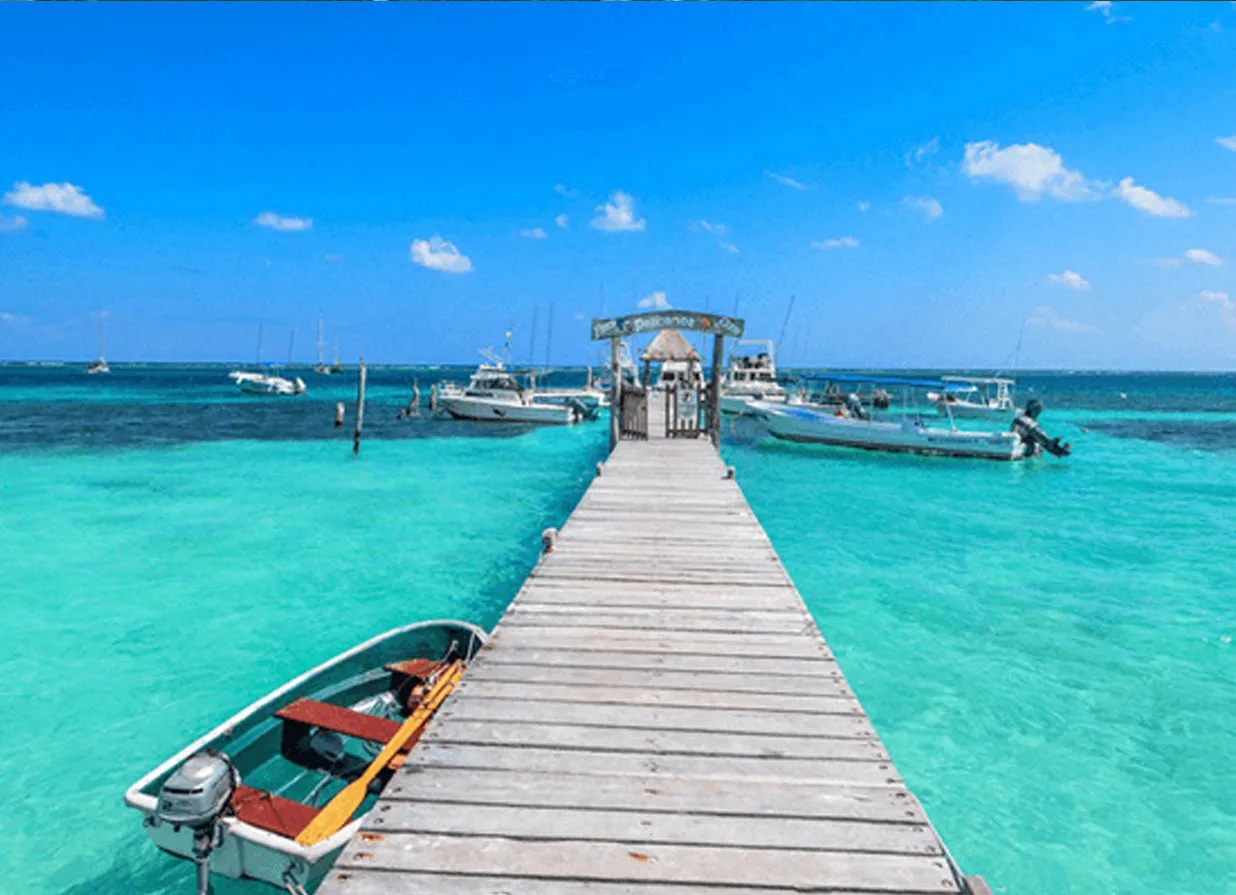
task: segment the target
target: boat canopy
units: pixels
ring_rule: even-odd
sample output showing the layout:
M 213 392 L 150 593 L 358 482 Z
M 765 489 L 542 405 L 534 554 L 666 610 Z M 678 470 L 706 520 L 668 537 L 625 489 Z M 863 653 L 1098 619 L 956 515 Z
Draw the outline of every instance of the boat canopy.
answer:
M 976 377 L 956 376 L 950 375 L 941 377 L 942 380 L 949 383 L 986 384 L 996 384 L 1015 385 L 1015 380 L 1006 378 L 992 377 Z
M 962 391 L 969 390 L 970 386 L 942 379 L 938 380 L 851 374 L 823 374 L 798 377 L 804 381 L 870 383 L 879 385 L 930 388 L 952 391 Z

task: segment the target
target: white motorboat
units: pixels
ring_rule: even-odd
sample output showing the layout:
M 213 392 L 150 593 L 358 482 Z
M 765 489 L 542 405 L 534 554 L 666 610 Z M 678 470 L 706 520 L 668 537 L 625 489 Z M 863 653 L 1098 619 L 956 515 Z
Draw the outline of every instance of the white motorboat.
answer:
M 927 426 L 920 416 L 907 414 L 898 422 L 871 419 L 857 401 L 834 409 L 819 409 L 803 406 L 757 401 L 751 405 L 769 432 L 780 439 L 883 451 L 954 457 L 967 457 L 1000 460 L 1019 460 L 1026 456 L 1025 444 L 1018 435 L 1010 431 L 981 432 Z
M 482 352 L 488 362 L 482 363 L 472 375 L 468 385 L 464 387 L 449 383 L 436 387 L 433 400 L 434 408 L 456 419 L 479 421 L 548 424 L 571 424 L 587 417 L 587 409 L 577 402 L 556 403 L 540 400 L 535 390 L 521 387 L 514 373 L 506 368 L 501 358 L 491 352 Z
M 233 371 L 228 375 L 239 387 L 242 391 L 248 394 L 270 396 L 292 396 L 303 395 L 307 393 L 307 387 L 302 378 L 289 379 L 278 375 L 257 372 L 241 371 Z
M 995 377 L 942 376 L 941 381 L 947 384 L 947 388 L 939 392 L 928 392 L 926 396 L 935 406 L 940 415 L 952 418 L 1009 421 L 1016 415 L 1014 394 L 1015 380 Z
M 720 408 L 722 413 L 734 415 L 755 415 L 751 405 L 752 401 L 784 402 L 788 400 L 789 394 L 786 388 L 777 381 L 774 346 L 773 340 L 740 340 L 737 344 L 762 346 L 764 350 L 754 354 L 731 356 L 729 368 L 722 381 Z
M 196 863 L 199 894 L 210 891 L 210 874 L 265 883 L 284 893 L 303 893 L 323 877 L 348 841 L 357 834 L 383 787 L 404 759 L 487 636 L 478 627 L 459 621 L 432 621 L 401 627 L 369 640 L 294 679 L 237 714 L 156 767 L 126 790 L 124 804 L 140 812 L 146 833 L 161 852 Z M 358 805 L 349 783 L 367 789 Z
M 655 388 L 663 390 L 676 388 L 681 389 L 704 389 L 706 385 L 702 370 L 697 360 L 668 360 L 661 363 L 658 379 Z

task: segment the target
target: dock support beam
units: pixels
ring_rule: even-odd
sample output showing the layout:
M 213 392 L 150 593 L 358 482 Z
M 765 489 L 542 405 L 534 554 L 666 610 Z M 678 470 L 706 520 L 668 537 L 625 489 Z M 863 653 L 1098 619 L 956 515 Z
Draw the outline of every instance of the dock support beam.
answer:
M 720 435 L 720 415 L 721 375 L 724 350 L 724 336 L 718 333 L 714 338 L 712 358 L 711 381 L 709 389 L 709 410 L 708 427 L 713 446 L 719 449 Z
M 353 454 L 359 454 L 364 415 L 367 369 L 363 356 L 359 362 L 358 393 L 353 445 Z
M 620 424 L 622 408 L 622 390 L 620 356 L 620 339 L 616 336 L 610 339 L 611 345 L 611 369 L 612 383 L 610 417 L 610 449 L 611 453 L 617 446 L 620 438 Z

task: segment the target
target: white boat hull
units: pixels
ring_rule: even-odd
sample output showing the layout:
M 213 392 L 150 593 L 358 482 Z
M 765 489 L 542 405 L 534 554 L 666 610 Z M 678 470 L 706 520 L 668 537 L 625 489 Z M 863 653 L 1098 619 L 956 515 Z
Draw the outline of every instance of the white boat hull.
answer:
M 1013 432 L 980 432 L 927 427 L 919 421 L 908 417 L 899 423 L 856 419 L 799 407 L 759 402 L 754 405 L 771 435 L 784 440 L 815 443 L 872 450 L 940 456 L 977 458 L 1010 461 L 1025 457 L 1024 444 Z
M 963 401 L 946 402 L 937 400 L 935 405 L 939 415 L 959 419 L 978 419 L 1009 422 L 1016 416 L 1016 409 L 1012 407 L 1000 407 Z
M 723 392 L 720 403 L 720 409 L 723 414 L 738 416 L 758 416 L 757 403 L 761 402 L 772 403 L 786 403 L 787 397 L 783 394 L 779 395 L 727 394 Z
M 157 782 L 203 748 L 216 748 L 255 717 L 262 718 L 305 684 L 389 642 L 414 635 L 419 629 L 428 631 L 443 627 L 456 628 L 476 639 L 468 647 L 469 656 L 487 637 L 482 630 L 462 622 L 430 621 L 405 626 L 375 637 L 304 673 L 238 713 L 155 768 L 125 791 L 125 804 L 141 813 L 143 827 L 153 844 L 165 852 L 186 860 L 193 861 L 193 832 L 188 828 L 157 820 L 158 803 Z M 342 848 L 358 833 L 368 815 L 367 811 L 312 847 L 241 821 L 233 815 L 219 818 L 221 837 L 209 856 L 210 873 L 232 878 L 255 880 L 287 892 L 289 882 L 308 889 L 329 871 Z
M 437 408 L 457 419 L 490 422 L 503 422 L 549 424 L 570 424 L 576 421 L 577 412 L 569 406 L 550 404 L 503 402 L 468 396 L 439 395 Z
M 234 372 L 229 374 L 241 390 L 247 394 L 270 396 L 293 396 L 306 394 L 307 388 L 302 379 L 289 380 L 283 377 L 252 373 Z

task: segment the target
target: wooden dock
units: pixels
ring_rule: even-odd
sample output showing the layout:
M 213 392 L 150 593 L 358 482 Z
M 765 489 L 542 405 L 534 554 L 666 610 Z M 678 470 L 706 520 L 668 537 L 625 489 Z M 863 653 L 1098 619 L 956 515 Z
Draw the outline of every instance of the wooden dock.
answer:
M 981 879 L 961 880 L 923 811 L 900 777 L 738 486 L 706 439 L 666 439 L 653 430 L 648 441 L 621 442 L 564 527 L 554 549 L 532 573 L 483 650 L 320 889 L 322 895 L 632 895 L 836 893 L 986 893 Z

